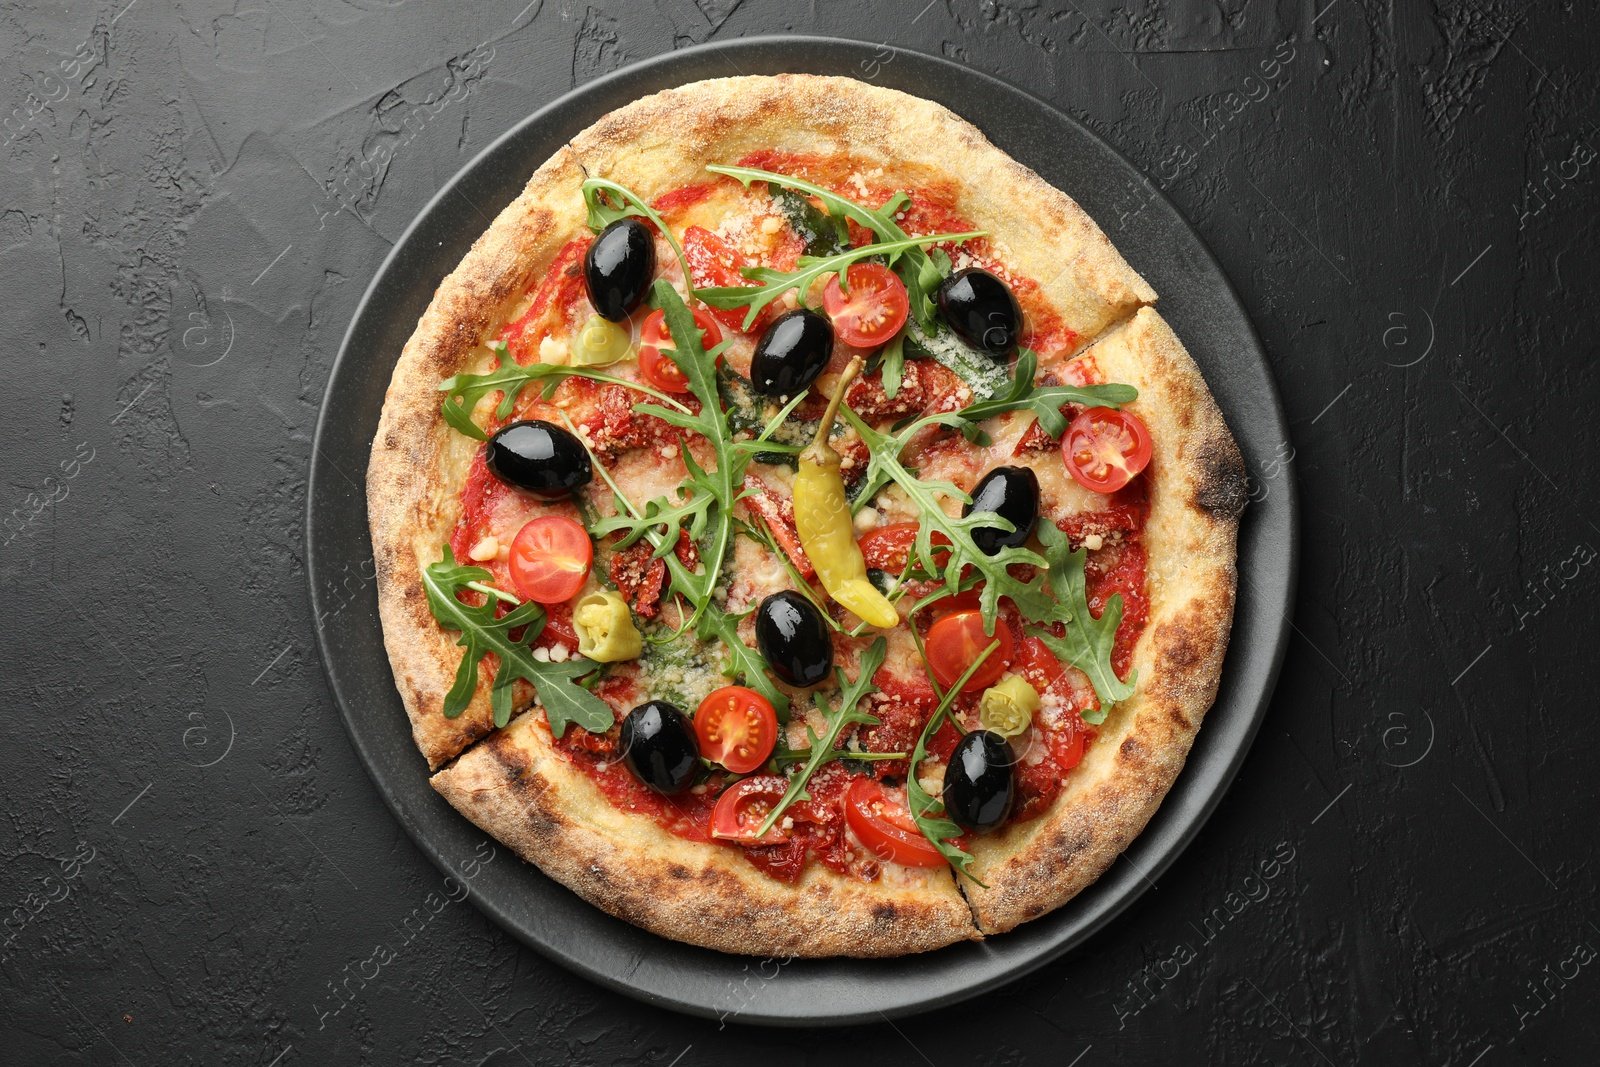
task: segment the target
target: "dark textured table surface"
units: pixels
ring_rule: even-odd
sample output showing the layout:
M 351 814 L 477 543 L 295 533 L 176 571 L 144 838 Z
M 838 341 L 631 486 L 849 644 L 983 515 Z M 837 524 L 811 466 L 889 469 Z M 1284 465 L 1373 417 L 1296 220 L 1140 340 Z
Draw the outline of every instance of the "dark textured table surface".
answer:
M 264 0 L 259 4 L 116 2 L 1 8 L 0 354 L 6 371 L 3 674 L 10 754 L 0 825 L 0 1061 L 20 1064 L 763 1063 L 1480 1065 L 1594 1062 L 1600 1053 L 1593 774 L 1596 567 L 1594 327 L 1597 13 L 1581 4 L 1500 0 L 1248 0 L 866 5 L 664 0 L 653 6 L 549 0 L 439 5 L 358 0 Z M 1265 724 L 1232 792 L 1184 858 L 1088 947 L 1001 991 L 935 1014 L 839 1032 L 778 1032 L 681 1017 L 592 986 L 522 947 L 455 896 L 392 819 L 349 744 L 317 661 L 302 553 L 306 475 L 323 383 L 354 304 L 392 242 L 448 175 L 531 110 L 621 64 L 687 44 L 779 31 L 884 40 L 994 72 L 1061 106 L 1138 163 L 1195 224 L 1240 292 L 1271 355 L 1293 432 L 1277 455 L 1249 456 L 1257 495 L 1299 488 L 1305 533 L 1293 641 Z M 783 997 L 782 981 L 751 971 L 761 996 Z

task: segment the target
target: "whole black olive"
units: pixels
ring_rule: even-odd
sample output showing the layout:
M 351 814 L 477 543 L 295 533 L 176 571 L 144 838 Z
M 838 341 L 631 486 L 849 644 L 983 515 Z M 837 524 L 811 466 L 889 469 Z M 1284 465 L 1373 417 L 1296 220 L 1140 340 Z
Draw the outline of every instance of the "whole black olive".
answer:
M 1006 738 L 990 730 L 974 730 L 961 739 L 954 749 L 946 767 L 942 795 L 949 817 L 966 829 L 982 832 L 994 829 L 1004 822 L 1012 808 L 1015 791 L 1014 770 L 1015 756 Z
M 599 315 L 614 322 L 621 322 L 637 306 L 652 282 L 655 274 L 655 247 L 652 231 L 636 218 L 628 217 L 609 224 L 588 247 L 584 262 L 584 276 L 592 304 Z
M 654 700 L 635 707 L 621 723 L 620 744 L 625 764 L 640 781 L 655 791 L 669 795 L 681 793 L 692 783 L 699 761 L 699 751 L 694 729 L 690 721 L 679 708 L 664 700 Z
M 834 341 L 834 332 L 831 322 L 821 314 L 807 309 L 798 309 L 781 315 L 762 334 L 752 358 L 750 371 L 753 388 L 760 393 L 772 396 L 792 396 L 811 385 L 830 362 Z
M 1015 297 L 1005 283 L 993 274 L 979 268 L 966 268 L 951 275 L 942 282 L 937 291 L 937 302 L 944 317 L 956 334 L 970 346 L 997 358 L 1008 358 L 1016 348 L 1022 327 L 1022 312 Z
M 498 431 L 487 442 L 485 460 L 489 472 L 501 481 L 522 489 L 544 500 L 565 499 L 574 490 L 588 484 L 592 478 L 592 467 L 588 452 L 577 438 L 565 429 L 541 420 L 527 420 L 512 423 Z
M 1025 543 L 1034 530 L 1038 519 L 1039 488 L 1036 473 L 1028 467 L 1002 466 L 994 469 L 982 478 L 972 492 L 972 501 L 962 509 L 964 517 L 976 512 L 993 512 L 1012 523 L 1016 530 L 1006 533 L 998 527 L 976 527 L 971 532 L 974 544 L 987 555 L 994 555 L 1004 548 L 1018 547 Z
M 800 687 L 816 685 L 828 677 L 833 661 L 832 639 L 826 622 L 818 608 L 807 598 L 796 592 L 787 590 L 767 596 L 758 607 L 755 625 L 758 649 L 776 675 L 788 684 Z

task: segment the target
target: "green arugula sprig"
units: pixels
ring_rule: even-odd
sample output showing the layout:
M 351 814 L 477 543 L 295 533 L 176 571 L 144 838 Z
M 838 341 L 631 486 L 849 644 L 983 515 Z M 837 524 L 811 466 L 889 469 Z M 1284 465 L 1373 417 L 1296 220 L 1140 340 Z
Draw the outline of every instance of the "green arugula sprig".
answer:
M 811 799 L 805 788 L 812 775 L 825 764 L 835 759 L 856 757 L 855 753 L 838 747 L 839 738 L 846 726 L 853 724 L 877 725 L 880 719 L 858 709 L 860 699 L 879 690 L 870 681 L 886 656 L 886 641 L 881 635 L 861 654 L 859 674 L 855 682 L 849 682 L 841 667 L 834 667 L 841 690 L 838 707 L 830 710 L 826 697 L 819 693 L 815 697 L 816 706 L 828 722 L 824 737 L 819 737 L 808 723 L 806 729 L 810 741 L 809 754 L 799 772 L 792 776 L 784 795 L 763 820 L 755 836 L 759 838 L 769 832 L 789 806 L 796 801 Z
M 581 190 L 587 209 L 587 226 L 597 234 L 607 226 L 625 217 L 643 217 L 654 223 L 660 233 L 664 235 L 676 254 L 683 272 L 683 281 L 690 299 L 695 299 L 696 295 L 688 262 L 680 243 L 657 212 L 640 196 L 624 186 L 604 178 L 589 178 L 582 183 Z M 617 199 L 623 206 L 614 207 L 606 201 L 608 197 Z
M 895 452 L 896 456 L 917 433 L 931 425 L 944 425 L 958 430 L 973 443 L 986 446 L 991 441 L 979 424 L 983 420 L 1014 410 L 1031 410 L 1042 427 L 1053 436 L 1059 436 L 1069 424 L 1059 408 L 1068 403 L 1116 408 L 1137 398 L 1137 388 L 1124 384 L 1034 386 L 1038 358 L 1030 349 L 1022 348 L 1014 372 L 1005 391 L 986 399 L 977 401 L 955 412 L 927 415 L 900 427 L 890 436 L 876 435 L 882 439 L 898 442 Z M 852 506 L 852 511 L 859 511 L 891 480 L 884 463 L 876 463 L 877 455 L 875 450 L 862 487 Z M 847 419 L 859 420 L 846 405 L 842 410 Z
M 1029 602 L 1018 600 L 1018 607 L 1028 618 L 1040 622 L 1063 622 L 1066 630 L 1061 638 L 1040 627 L 1028 627 L 1027 634 L 1039 638 L 1058 659 L 1080 669 L 1089 678 L 1100 701 L 1100 710 L 1081 714 L 1085 722 L 1100 726 L 1113 703 L 1133 696 L 1138 670 L 1132 671 L 1126 681 L 1119 680 L 1111 663 L 1115 635 L 1123 615 L 1123 599 L 1120 593 L 1110 597 L 1099 619 L 1094 618 L 1087 603 L 1085 569 L 1087 550 L 1071 551 L 1069 539 L 1049 521 L 1039 525 L 1038 534 L 1050 569 L 1036 578 L 1030 589 L 1037 591 L 1038 582 L 1047 582 L 1053 595 L 1053 610 L 1032 597 Z
M 499 661 L 489 693 L 495 727 L 506 726 L 512 711 L 512 686 L 518 678 L 531 682 L 547 714 L 553 735 L 561 738 L 569 722 L 599 734 L 614 724 L 614 713 L 602 700 L 574 681 L 597 670 L 600 665 L 578 656 L 559 663 L 535 659 L 530 648 L 545 626 L 546 614 L 535 602 L 522 603 L 501 618 L 495 619 L 494 599 L 516 603 L 516 598 L 490 585 L 492 574 L 482 567 L 458 564 L 449 545 L 443 547 L 443 559 L 424 568 L 423 585 L 431 612 L 443 627 L 461 632 L 457 644 L 465 649 L 453 683 L 444 700 L 443 713 L 448 718 L 458 717 L 471 702 L 479 680 L 480 663 L 487 653 L 495 653 Z M 460 601 L 460 595 L 467 590 L 488 594 L 483 605 L 475 606 Z M 524 627 L 520 640 L 511 638 L 511 631 Z
M 1009 531 L 1016 527 L 993 512 L 978 512 L 962 517 L 947 516 L 938 499 L 943 495 L 968 504 L 971 498 L 947 480 L 924 480 L 901 462 L 900 455 L 916 434 L 932 425 L 953 427 L 975 442 L 988 444 L 988 438 L 979 425 L 982 420 L 1013 410 L 1032 410 L 1045 429 L 1057 434 L 1067 427 L 1059 408 L 1067 402 L 1114 407 L 1137 398 L 1137 390 L 1125 385 L 1035 387 L 1036 355 L 1024 349 L 1008 392 L 954 412 L 928 414 L 888 434 L 871 428 L 845 404 L 840 411 L 869 447 L 869 458 L 863 491 L 857 496 L 856 510 L 872 500 L 878 491 L 891 482 L 898 484 L 919 510 L 920 523 L 912 554 L 927 571 L 945 573 L 948 585 L 969 566 L 985 579 L 979 600 L 987 632 L 992 632 L 1001 596 L 1026 595 L 1029 585 L 1009 574 L 1008 567 L 1019 562 L 1047 568 L 1049 561 L 1027 548 L 1005 548 L 991 556 L 981 551 L 973 540 L 972 531 L 983 526 Z M 939 549 L 949 553 L 942 566 L 934 557 L 933 533 L 940 533 L 952 543 Z
M 491 346 L 496 358 L 496 368 L 484 374 L 458 373 L 443 381 L 438 388 L 446 394 L 441 412 L 447 423 L 463 434 L 478 440 L 487 440 L 490 435 L 473 421 L 473 413 L 483 398 L 499 390 L 503 396 L 495 409 L 494 418 L 502 422 L 510 417 L 518 397 L 524 388 L 533 383 L 541 383 L 542 398 L 548 400 L 562 381 L 570 377 L 581 377 L 600 382 L 622 386 L 644 394 L 682 410 L 688 411 L 678 400 L 649 386 L 590 368 L 538 363 L 523 366 L 510 359 L 506 342 L 498 341 Z
M 980 885 L 985 885 L 970 871 L 974 858 L 951 841 L 964 833 L 963 828 L 948 818 L 942 798 L 935 798 L 922 787 L 917 772 L 921 762 L 927 757 L 927 746 L 942 721 L 948 720 L 958 731 L 964 732 L 950 711 L 954 698 L 986 659 L 999 647 L 999 640 L 994 640 L 972 663 L 947 692 L 940 693 L 937 681 L 929 674 L 929 681 L 939 698 L 935 711 L 924 726 L 913 751 L 906 783 L 908 807 L 915 823 L 926 839 L 935 846 L 948 862 Z M 919 651 L 926 661 L 921 639 L 913 622 L 911 630 Z
M 985 235 L 984 231 L 936 234 L 893 242 L 870 244 L 825 257 L 799 256 L 795 270 L 785 271 L 762 266 L 742 268 L 741 274 L 759 283 L 753 286 L 704 288 L 694 294 L 709 306 L 720 309 L 749 307 L 742 328 L 748 330 L 762 310 L 788 290 L 795 289 L 801 306 L 807 306 L 806 297 L 811 286 L 824 275 L 835 272 L 845 278 L 850 264 L 874 255 L 887 255 L 905 251 L 936 242 L 964 240 Z
M 733 505 L 744 493 L 744 474 L 755 454 L 788 448 L 768 439 L 803 397 L 795 396 L 754 440 L 735 440 L 720 406 L 714 367 L 716 358 L 731 341 L 705 351 L 691 312 L 670 284 L 658 278 L 650 302 L 662 312 L 676 348 L 662 351 L 677 364 L 702 407 L 696 413 L 677 403 L 670 408 L 648 402 L 634 405 L 633 412 L 654 416 L 683 431 L 697 434 L 709 444 L 715 458 L 714 469 L 706 470 L 693 457 L 684 438 L 680 440 L 680 453 L 690 476 L 677 488 L 677 501 L 659 497 L 639 510 L 597 522 L 590 530 L 596 537 L 623 531 L 625 544 L 649 535 L 657 558 L 671 559 L 684 521 L 695 540 L 706 539 L 700 555 L 705 562 L 704 572 L 696 575 L 683 568 L 683 577 L 674 577 L 674 591 L 685 596 L 695 608 L 684 628 L 695 626 L 706 612 L 730 546 L 733 527 Z
M 957 421 L 948 423 L 958 427 L 969 440 L 985 445 L 990 443 L 977 424 L 983 420 L 1013 410 L 1031 410 L 1042 428 L 1053 437 L 1060 436 L 1068 427 L 1068 419 L 1060 410 L 1065 404 L 1074 403 L 1089 407 L 1101 406 L 1115 408 L 1138 399 L 1138 390 L 1130 385 L 1114 383 L 1088 386 L 1067 385 L 1035 386 L 1034 381 L 1038 356 L 1030 349 L 1021 347 L 1013 376 L 1007 390 L 988 399 L 978 401 L 955 413 Z
M 763 181 L 769 185 L 787 188 L 818 199 L 834 219 L 851 219 L 873 232 L 877 239 L 876 250 L 887 255 L 891 266 L 906 286 L 913 317 L 931 337 L 940 330 L 934 293 L 952 266 L 948 258 L 941 250 L 923 251 L 920 240 L 910 246 L 891 250 L 887 246 L 908 240 L 909 236 L 894 219 L 894 215 L 910 202 L 909 194 L 898 192 L 879 208 L 869 208 L 803 179 L 754 168 L 710 164 L 708 171 L 734 178 L 748 188 L 753 181 Z M 951 240 L 948 235 L 927 240 Z M 962 238 L 988 235 L 980 232 Z

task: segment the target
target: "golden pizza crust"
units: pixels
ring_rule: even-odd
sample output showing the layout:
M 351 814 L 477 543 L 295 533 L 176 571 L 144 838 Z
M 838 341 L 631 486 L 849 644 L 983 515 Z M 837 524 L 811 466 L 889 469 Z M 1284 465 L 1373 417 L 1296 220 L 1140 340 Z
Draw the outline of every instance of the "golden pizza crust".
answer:
M 1197 367 L 1162 317 L 1146 307 L 1105 336 L 1078 358 L 1096 362 L 1095 380 L 1132 384 L 1141 394 L 1128 408 L 1150 428 L 1155 450 L 1149 467 L 1150 511 L 1144 531 L 1150 613 L 1132 660 L 1138 674 L 1136 694 L 1115 706 L 1051 809 L 1039 818 L 973 839 L 974 873 L 987 889 L 963 877 L 962 885 L 981 931 L 999 933 L 1060 906 L 1098 878 L 1144 827 L 1179 774 L 1202 718 L 1215 697 L 1231 625 L 1236 583 L 1236 533 L 1246 497 L 1244 466 L 1236 445 Z
M 662 935 L 722 950 L 770 955 L 889 955 L 921 951 L 1010 927 L 1060 904 L 1092 881 L 1142 827 L 1175 776 L 1214 690 L 1233 605 L 1233 536 L 1244 486 L 1238 454 L 1194 365 L 1147 304 L 1156 296 L 1073 201 L 988 143 L 976 129 L 936 104 L 848 79 L 790 75 L 705 81 L 648 97 L 606 116 L 542 166 L 444 282 L 401 355 L 389 388 L 368 471 L 368 500 L 386 645 L 418 747 L 434 769 L 434 786 L 468 817 L 597 906 Z M 1039 282 L 1042 299 L 1086 342 L 1120 322 L 1092 351 L 1108 380 L 1133 382 L 1156 442 L 1150 526 L 1151 622 L 1136 652 L 1142 691 L 1114 712 L 1068 790 L 1047 816 L 975 844 L 987 891 L 965 883 L 971 910 L 948 870 L 922 871 L 890 864 L 878 882 L 862 883 L 812 863 L 795 887 L 771 879 L 726 848 L 676 838 L 649 818 L 616 810 L 584 773 L 555 751 L 537 711 L 493 731 L 486 670 L 467 712 L 451 721 L 440 713 L 462 651 L 430 615 L 421 584 L 421 568 L 438 559 L 459 518 L 459 492 L 478 444 L 448 428 L 439 413 L 441 380 L 486 361 L 482 342 L 506 323 L 565 243 L 586 231 L 579 187 L 585 176 L 606 176 L 649 198 L 705 178 L 706 163 L 729 163 L 760 149 L 834 156 L 840 153 L 909 187 L 937 180 L 956 192 L 953 208 L 993 235 L 992 248 L 1008 269 Z M 528 704 L 532 689 L 518 683 L 517 707 Z
M 541 714 L 527 714 L 476 746 L 431 779 L 435 789 L 476 824 L 590 902 L 614 915 L 666 937 L 727 952 L 773 957 L 888 956 L 923 951 L 979 936 L 949 868 L 908 868 L 888 863 L 878 881 L 868 883 L 835 874 L 816 862 L 792 886 L 764 874 L 728 847 L 689 841 L 664 830 L 649 817 L 626 813 L 612 805 L 588 776 L 555 750 Z

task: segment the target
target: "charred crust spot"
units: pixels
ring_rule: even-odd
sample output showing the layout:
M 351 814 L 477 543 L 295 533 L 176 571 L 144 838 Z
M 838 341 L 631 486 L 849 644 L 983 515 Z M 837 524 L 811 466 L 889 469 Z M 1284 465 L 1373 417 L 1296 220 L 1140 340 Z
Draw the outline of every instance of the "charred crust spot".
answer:
M 669 867 L 668 872 L 671 877 L 676 880 L 687 880 L 691 878 L 691 873 L 689 869 L 683 865 L 674 863 Z
M 1224 433 L 1209 438 L 1201 445 L 1197 456 L 1198 484 L 1193 501 L 1196 508 L 1219 522 L 1230 523 L 1237 521 L 1244 509 L 1247 497 L 1246 476 L 1243 460 L 1233 440 Z
M 873 906 L 871 914 L 875 921 L 886 923 L 892 923 L 900 916 L 900 910 L 894 903 L 884 902 Z

